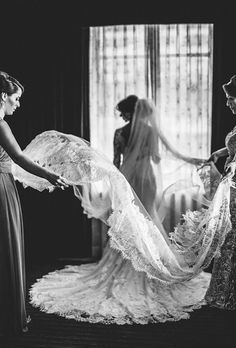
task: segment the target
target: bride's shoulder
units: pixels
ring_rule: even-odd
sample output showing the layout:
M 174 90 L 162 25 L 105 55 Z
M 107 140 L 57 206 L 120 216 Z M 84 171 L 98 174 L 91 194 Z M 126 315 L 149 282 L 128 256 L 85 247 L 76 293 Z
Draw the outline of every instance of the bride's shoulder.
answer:
M 127 125 L 124 126 L 116 129 L 114 135 L 114 143 L 119 144 L 127 143 L 126 142 L 129 136 L 130 130 L 128 126 L 127 128 Z
M 125 125 L 125 126 L 118 128 L 115 130 L 115 135 L 120 135 L 124 134 L 124 131 L 125 133 L 128 128 L 127 126 L 129 125 Z
M 125 124 L 125 125 L 121 127 L 116 129 L 116 131 L 122 131 L 122 130 L 130 128 L 130 123 L 129 123 Z
M 122 135 L 122 128 L 117 128 L 114 133 L 114 140 L 117 141 L 118 141 L 118 138 L 119 140 Z

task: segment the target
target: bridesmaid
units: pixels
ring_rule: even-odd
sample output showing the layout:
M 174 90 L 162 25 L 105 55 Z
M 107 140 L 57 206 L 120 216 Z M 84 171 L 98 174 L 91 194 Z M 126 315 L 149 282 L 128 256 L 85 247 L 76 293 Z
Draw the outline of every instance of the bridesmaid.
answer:
M 24 242 L 22 212 L 17 190 L 11 170 L 12 159 L 17 164 L 27 171 L 35 175 L 46 179 L 55 186 L 63 189 L 68 186 L 62 177 L 39 166 L 24 155 L 11 131 L 10 127 L 4 119 L 5 115 L 12 115 L 17 108 L 20 107 L 20 99 L 24 89 L 22 85 L 17 80 L 6 73 L 0 71 L 0 335 L 17 334 L 28 331 L 27 324 L 29 320 L 26 313 L 25 302 L 26 291 L 25 276 Z
M 227 235 L 224 243 L 221 249 L 221 255 L 214 260 L 211 282 L 205 297 L 206 300 L 209 305 L 223 309 L 234 310 L 236 309 L 236 188 L 231 186 L 230 197 L 230 209 L 232 229 Z M 232 177 L 234 182 L 236 182 L 236 177 L 235 173 L 236 165 L 236 125 L 231 132 L 226 136 L 225 143 L 225 147 L 212 153 L 209 159 L 215 162 L 221 157 L 227 156 L 225 167 L 225 176 Z M 236 75 L 234 75 L 227 84 L 223 84 L 223 89 L 226 95 L 227 101 L 226 105 L 230 108 L 233 114 L 236 115 Z

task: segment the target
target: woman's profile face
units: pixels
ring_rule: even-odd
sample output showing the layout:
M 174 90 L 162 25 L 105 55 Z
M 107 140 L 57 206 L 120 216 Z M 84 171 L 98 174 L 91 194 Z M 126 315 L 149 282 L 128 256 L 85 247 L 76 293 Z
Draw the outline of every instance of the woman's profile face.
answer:
M 19 88 L 16 92 L 11 95 L 7 95 L 5 101 L 5 114 L 8 115 L 12 115 L 17 108 L 20 107 L 20 99 L 22 94 L 22 90 Z
M 227 100 L 226 104 L 231 110 L 233 114 L 236 114 L 236 97 L 228 95 L 226 95 Z
M 133 115 L 129 112 L 123 112 L 125 111 L 121 112 L 120 113 L 120 117 L 122 117 L 125 122 L 127 122 L 131 120 L 132 116 Z

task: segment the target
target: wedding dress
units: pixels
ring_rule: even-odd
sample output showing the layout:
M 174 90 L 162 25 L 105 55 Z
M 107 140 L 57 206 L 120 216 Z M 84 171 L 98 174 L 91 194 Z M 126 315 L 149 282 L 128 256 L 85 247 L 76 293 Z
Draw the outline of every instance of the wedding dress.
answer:
M 158 322 L 185 319 L 189 317 L 189 312 L 205 304 L 204 297 L 210 281 L 210 275 L 202 270 L 207 267 L 214 256 L 218 254 L 225 237 L 230 229 L 229 197 L 230 181 L 220 182 L 208 209 L 186 213 L 184 222 L 176 226 L 169 238 L 157 214 L 154 220 L 136 195 L 123 174 L 98 151 L 94 149 L 84 139 L 55 131 L 47 131 L 37 136 L 24 150 L 25 154 L 41 165 L 49 168 L 65 177 L 74 188 L 74 193 L 80 200 L 86 214 L 90 217 L 99 218 L 108 225 L 109 240 L 101 260 L 97 263 L 78 266 L 68 266 L 61 270 L 57 270 L 46 275 L 37 281 L 30 290 L 31 304 L 46 312 L 53 313 L 80 321 L 123 324 Z M 50 183 L 27 172 L 15 164 L 13 171 L 15 179 L 20 181 L 25 187 L 29 186 L 40 191 L 45 189 L 54 190 Z

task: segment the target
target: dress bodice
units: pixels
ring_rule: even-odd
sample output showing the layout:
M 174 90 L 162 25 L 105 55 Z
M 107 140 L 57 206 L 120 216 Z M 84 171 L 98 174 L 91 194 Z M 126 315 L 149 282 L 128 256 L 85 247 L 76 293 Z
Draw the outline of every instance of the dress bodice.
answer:
M 117 166 L 119 169 L 122 163 L 121 158 L 127 155 L 128 148 L 128 144 L 131 130 L 131 124 L 128 124 L 123 127 L 118 129 L 115 131 L 114 140 L 114 158 L 113 163 Z M 139 146 L 141 142 L 142 146 L 138 148 L 141 150 L 137 153 L 136 161 L 145 159 L 143 158 L 145 157 L 149 158 L 154 156 L 152 149 L 154 147 L 150 144 L 152 144 L 153 132 L 151 131 L 151 127 L 144 124 L 143 123 L 142 132 L 139 138 Z M 154 154 L 156 158 L 159 158 L 158 154 Z M 131 136 L 132 138 L 132 133 Z
M 10 157 L 4 149 L 0 146 L 0 173 L 10 173 L 12 168 L 12 161 Z
M 12 170 L 12 159 L 10 157 L 1 145 L 0 146 L 0 173 L 10 173 Z M 0 118 L 0 123 L 2 120 L 2 118 Z
M 128 138 L 124 132 L 122 128 L 120 128 L 115 131 L 114 144 L 115 146 L 120 148 L 120 151 L 123 155 L 124 153 L 128 142 Z
M 234 157 L 236 153 L 236 127 L 234 127 L 232 131 L 228 133 L 225 140 L 225 144 L 228 150 L 229 158 L 229 160 L 233 160 Z
M 118 129 L 115 131 L 114 140 L 114 158 L 113 162 L 116 167 L 119 168 L 120 168 L 121 162 L 121 155 L 124 155 L 128 142 L 130 133 L 130 124 L 128 124 L 123 127 Z

